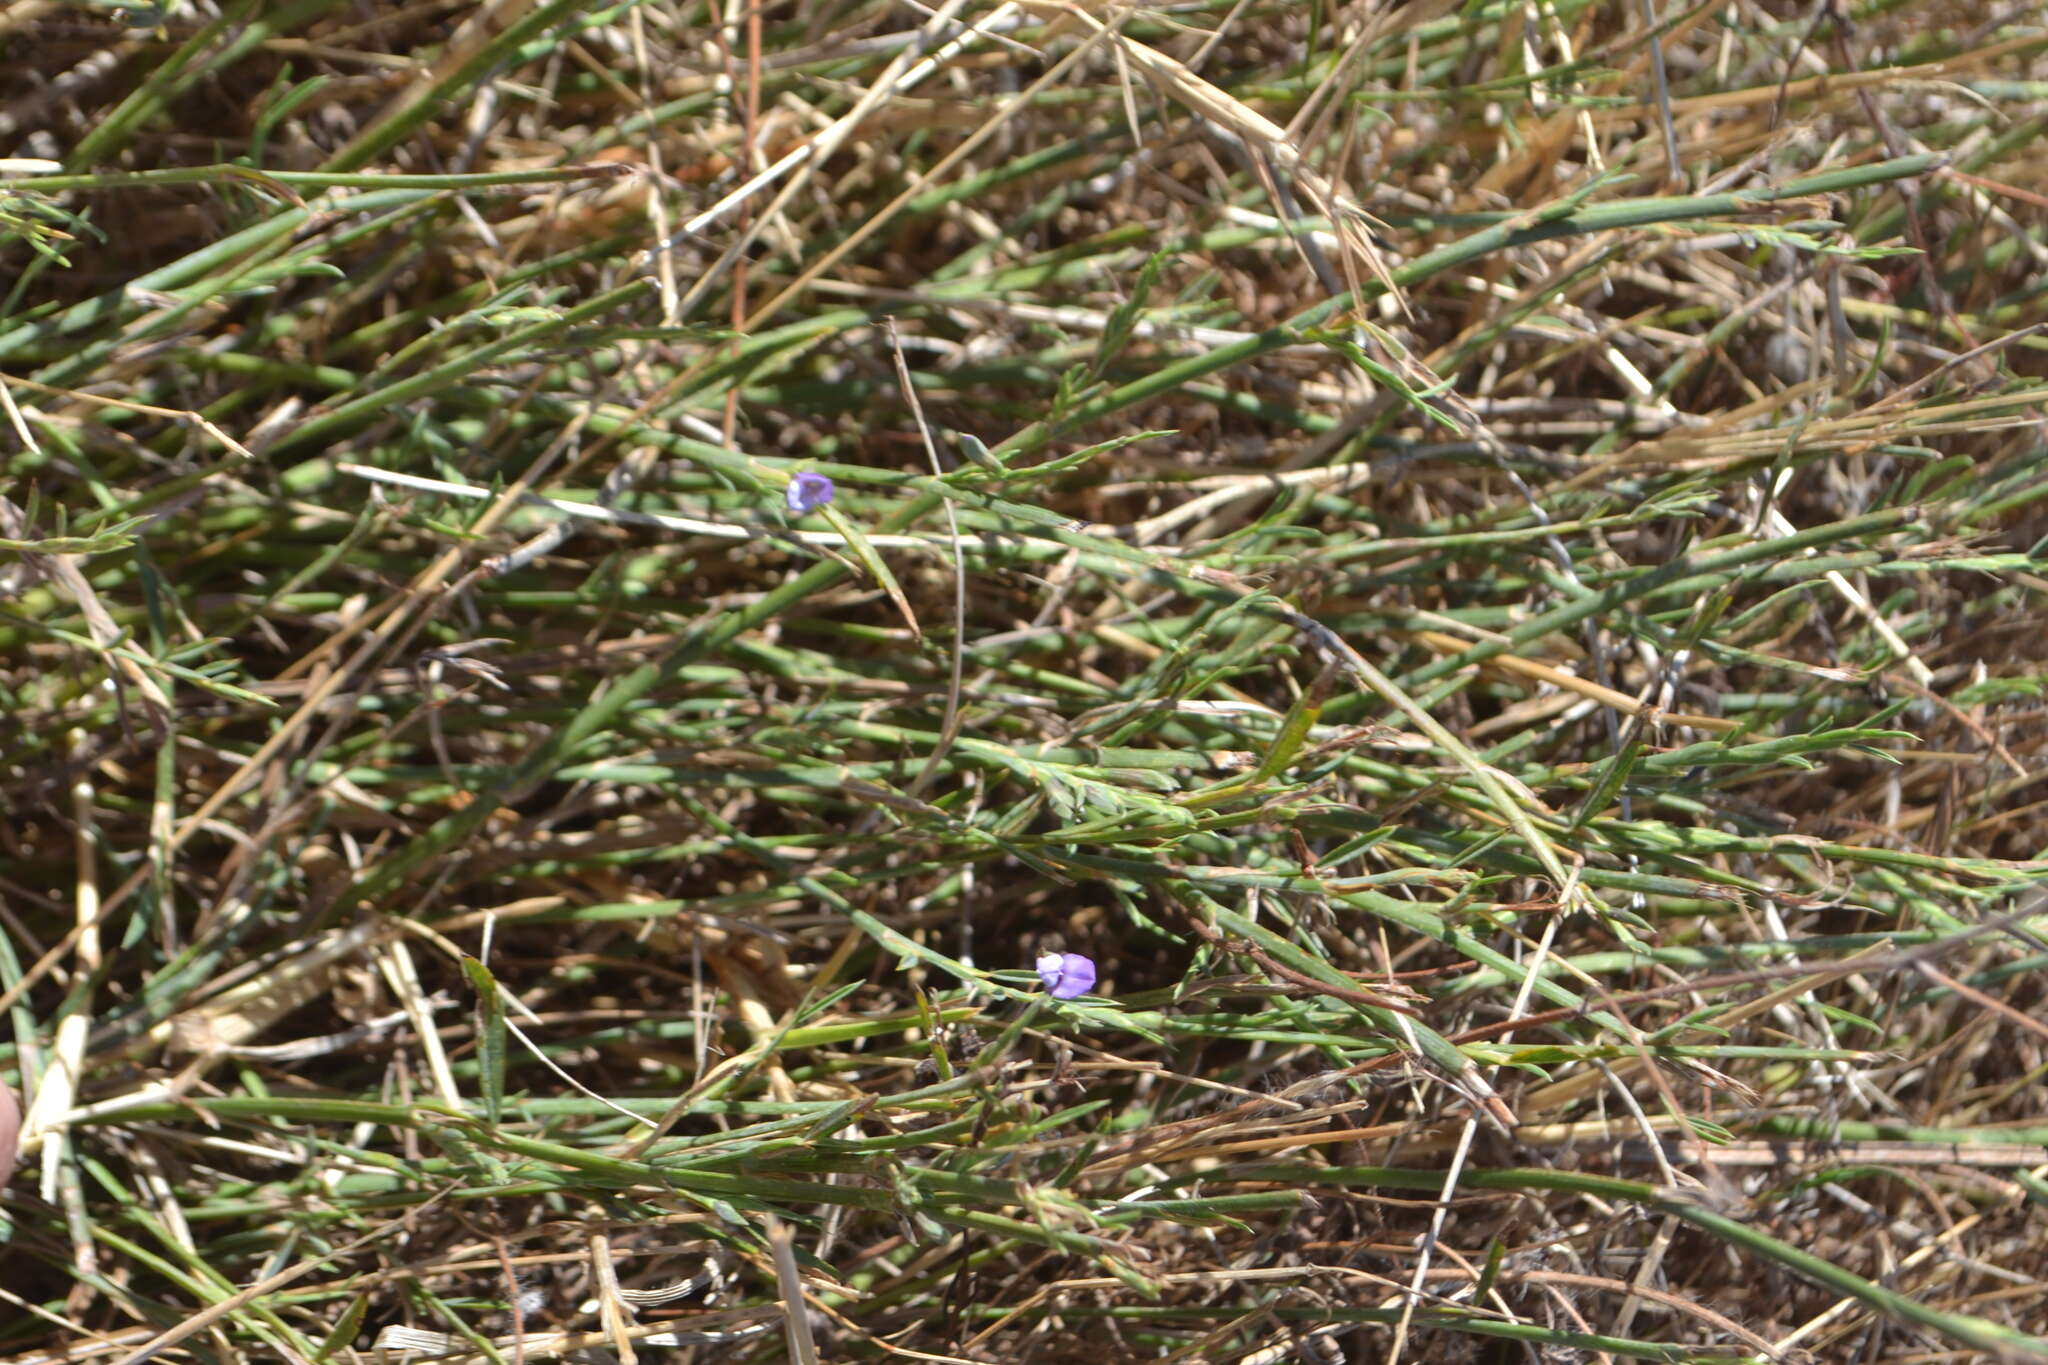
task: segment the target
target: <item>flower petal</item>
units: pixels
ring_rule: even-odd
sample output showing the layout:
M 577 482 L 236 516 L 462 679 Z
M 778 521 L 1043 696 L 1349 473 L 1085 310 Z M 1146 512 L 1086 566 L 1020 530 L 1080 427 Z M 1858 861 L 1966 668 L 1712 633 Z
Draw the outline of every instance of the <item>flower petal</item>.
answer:
M 786 504 L 790 512 L 800 515 L 807 514 L 832 502 L 836 492 L 835 485 L 829 476 L 813 471 L 802 471 L 793 476 L 786 492 Z
M 1097 968 L 1093 961 L 1084 955 L 1073 953 L 1058 954 L 1049 953 L 1037 958 L 1036 970 L 1050 995 L 1056 999 L 1069 1000 L 1085 994 L 1094 988 L 1098 978 Z

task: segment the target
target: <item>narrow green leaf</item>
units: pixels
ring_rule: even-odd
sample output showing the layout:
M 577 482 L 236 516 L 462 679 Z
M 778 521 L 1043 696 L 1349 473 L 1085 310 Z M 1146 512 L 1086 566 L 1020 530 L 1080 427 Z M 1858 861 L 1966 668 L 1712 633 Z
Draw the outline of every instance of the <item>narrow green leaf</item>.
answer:
M 494 1127 L 501 1121 L 507 1054 L 506 1012 L 497 982 L 485 964 L 465 954 L 460 964 L 477 996 L 479 1074 L 486 1121 Z

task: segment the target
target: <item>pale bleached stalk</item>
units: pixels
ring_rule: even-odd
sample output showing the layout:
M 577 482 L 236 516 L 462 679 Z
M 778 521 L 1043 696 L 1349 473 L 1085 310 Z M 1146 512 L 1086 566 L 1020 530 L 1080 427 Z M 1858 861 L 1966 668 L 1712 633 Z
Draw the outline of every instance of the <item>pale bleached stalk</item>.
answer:
M 90 764 L 81 764 L 80 775 L 71 790 L 74 827 L 76 941 L 74 951 L 76 970 L 69 1012 L 59 1021 L 50 1055 L 22 1124 L 21 1145 L 24 1150 L 42 1147 L 42 1197 L 55 1201 L 64 1147 L 63 1135 L 82 1074 L 92 1019 L 90 982 L 102 964 L 99 924 L 100 897 L 96 861 L 96 833 L 92 810 L 93 791 Z M 89 751 L 86 731 L 78 730 L 71 735 L 73 752 L 82 757 Z

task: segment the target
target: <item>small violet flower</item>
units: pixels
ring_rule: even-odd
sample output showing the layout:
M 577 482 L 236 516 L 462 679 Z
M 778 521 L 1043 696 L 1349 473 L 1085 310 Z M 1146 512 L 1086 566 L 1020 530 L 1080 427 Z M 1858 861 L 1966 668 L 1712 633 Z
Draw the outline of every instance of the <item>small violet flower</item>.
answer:
M 793 477 L 786 491 L 786 504 L 790 512 L 799 515 L 808 514 L 832 502 L 835 495 L 835 485 L 829 476 L 813 471 L 802 471 Z
M 1035 965 L 1037 973 L 1054 999 L 1071 1000 L 1092 990 L 1097 981 L 1097 967 L 1089 957 L 1075 953 L 1047 953 L 1038 958 Z

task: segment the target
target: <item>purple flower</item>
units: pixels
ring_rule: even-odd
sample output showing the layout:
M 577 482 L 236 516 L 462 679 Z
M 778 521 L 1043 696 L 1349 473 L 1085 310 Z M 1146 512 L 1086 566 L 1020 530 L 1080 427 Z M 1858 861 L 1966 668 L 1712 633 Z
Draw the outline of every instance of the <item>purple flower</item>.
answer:
M 802 471 L 793 477 L 786 491 L 786 503 L 790 512 L 799 515 L 808 514 L 832 502 L 835 495 L 835 484 L 827 475 L 813 471 Z
M 1038 958 L 1035 965 L 1037 973 L 1045 985 L 1049 994 L 1056 999 L 1069 1000 L 1091 991 L 1097 982 L 1097 967 L 1089 957 L 1075 953 L 1047 953 Z

